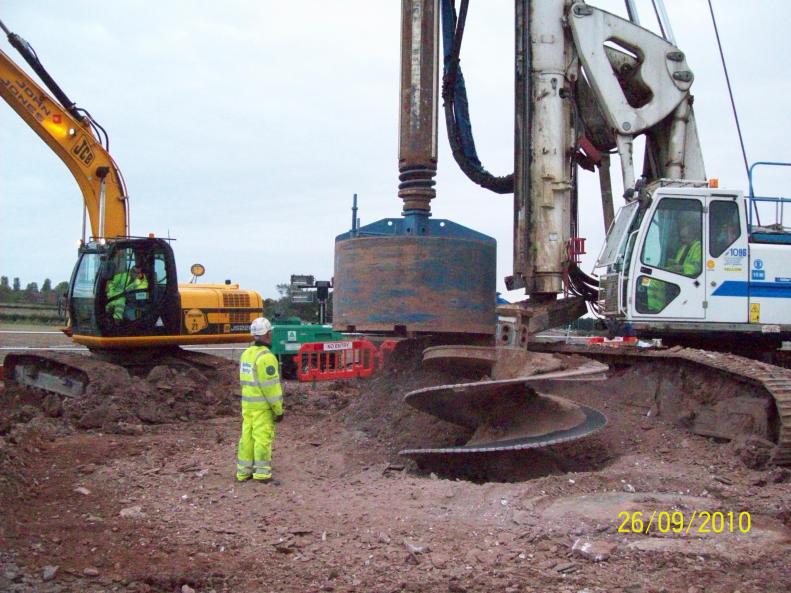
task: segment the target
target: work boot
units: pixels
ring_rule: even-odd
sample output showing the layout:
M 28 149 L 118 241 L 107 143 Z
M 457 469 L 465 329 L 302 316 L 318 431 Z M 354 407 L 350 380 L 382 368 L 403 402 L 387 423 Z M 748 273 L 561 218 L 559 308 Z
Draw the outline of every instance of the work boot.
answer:
M 280 485 L 280 481 L 270 477 L 271 478 L 261 479 L 254 479 L 255 482 L 269 485 L 276 486 Z

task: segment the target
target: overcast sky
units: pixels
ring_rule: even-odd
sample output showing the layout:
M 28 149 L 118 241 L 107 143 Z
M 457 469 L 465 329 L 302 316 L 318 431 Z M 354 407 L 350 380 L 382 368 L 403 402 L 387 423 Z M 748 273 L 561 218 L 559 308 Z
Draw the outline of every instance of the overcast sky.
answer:
M 208 269 L 204 281 L 221 283 L 226 277 L 271 298 L 291 274 L 314 274 L 319 280 L 332 277 L 334 236 L 350 229 L 352 194 L 358 193 L 362 224 L 401 214 L 401 202 L 397 197 L 397 161 L 400 4 L 399 0 L 275 1 L 119 0 L 105 1 L 4 0 L 0 5 L 0 20 L 31 43 L 47 69 L 75 103 L 88 110 L 109 133 L 111 151 L 128 183 L 133 235 L 173 236 L 180 280 L 189 281 L 189 266 L 198 261 Z M 78 187 L 64 165 L 3 101 L 0 105 L 0 274 L 39 284 L 47 277 L 55 283 L 69 278 L 82 228 L 82 200 Z M 790 160 L 788 115 L 791 87 L 787 63 L 791 48 L 783 1 L 713 0 L 742 123 L 749 160 Z M 471 1 L 462 58 L 479 156 L 489 171 L 502 175 L 513 170 L 513 0 Z M 706 0 L 665 0 L 676 39 L 696 77 L 692 90 L 707 172 L 725 187 L 747 190 L 747 183 Z M 475 186 L 458 171 L 441 124 L 437 198 L 432 204 L 434 218 L 447 218 L 498 239 L 498 289 L 511 271 L 512 197 L 492 194 Z M 588 254 L 582 266 L 590 272 L 604 236 L 597 184 L 586 177 L 581 197 L 582 234 L 588 238 Z M 638 2 L 644 27 L 655 28 L 649 1 Z M 623 15 L 621 0 L 604 0 L 590 3 Z M 22 57 L 3 39 L 2 49 L 20 64 Z

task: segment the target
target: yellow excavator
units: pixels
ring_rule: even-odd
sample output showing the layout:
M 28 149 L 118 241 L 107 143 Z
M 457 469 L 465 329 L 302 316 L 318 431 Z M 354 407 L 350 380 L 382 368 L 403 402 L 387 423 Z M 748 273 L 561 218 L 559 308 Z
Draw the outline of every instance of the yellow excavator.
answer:
M 236 284 L 214 284 L 178 283 L 175 259 L 169 241 L 155 236 L 137 237 L 131 235 L 129 227 L 129 201 L 121 172 L 110 154 L 107 134 L 85 110 L 77 107 L 66 95 L 43 67 L 32 47 L 18 35 L 10 32 L 0 20 L 0 25 L 12 46 L 16 48 L 52 93 L 54 99 L 4 53 L 0 50 L 0 96 L 61 159 L 75 178 L 81 190 L 91 234 L 87 239 L 85 226 L 69 288 L 68 308 L 70 323 L 65 331 L 75 342 L 117 362 L 160 358 L 164 354 L 189 357 L 178 345 L 249 342 L 249 323 L 262 314 L 262 298 L 258 292 L 242 289 Z M 71 395 L 75 394 L 72 385 L 81 365 L 51 357 L 9 354 L 4 361 L 6 378 Z M 193 279 L 203 273 L 202 266 L 192 267 Z M 75 391 L 83 391 L 89 378 L 83 377 Z

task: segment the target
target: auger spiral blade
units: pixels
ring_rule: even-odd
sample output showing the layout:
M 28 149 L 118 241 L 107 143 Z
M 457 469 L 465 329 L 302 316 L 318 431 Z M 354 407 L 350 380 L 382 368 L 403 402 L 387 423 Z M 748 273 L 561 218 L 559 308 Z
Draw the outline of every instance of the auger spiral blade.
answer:
M 404 399 L 411 406 L 449 422 L 469 428 L 474 432 L 468 442 L 460 446 L 406 449 L 398 453 L 419 462 L 440 460 L 444 456 L 472 455 L 502 451 L 514 451 L 544 447 L 580 438 L 592 434 L 606 425 L 606 418 L 601 412 L 560 397 L 539 393 L 534 386 L 540 382 L 571 380 L 600 375 L 605 367 L 596 362 L 578 368 L 508 379 L 490 380 L 425 388 L 408 393 Z

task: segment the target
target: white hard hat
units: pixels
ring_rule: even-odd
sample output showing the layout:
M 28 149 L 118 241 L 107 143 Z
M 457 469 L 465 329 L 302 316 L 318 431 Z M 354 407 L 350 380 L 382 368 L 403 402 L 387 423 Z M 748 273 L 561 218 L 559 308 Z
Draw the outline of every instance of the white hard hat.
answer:
M 259 317 L 252 322 L 250 326 L 250 333 L 254 336 L 263 336 L 272 330 L 272 326 L 269 320 L 263 317 Z

